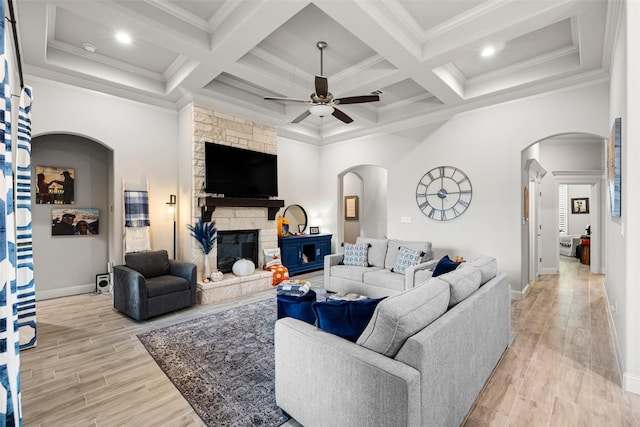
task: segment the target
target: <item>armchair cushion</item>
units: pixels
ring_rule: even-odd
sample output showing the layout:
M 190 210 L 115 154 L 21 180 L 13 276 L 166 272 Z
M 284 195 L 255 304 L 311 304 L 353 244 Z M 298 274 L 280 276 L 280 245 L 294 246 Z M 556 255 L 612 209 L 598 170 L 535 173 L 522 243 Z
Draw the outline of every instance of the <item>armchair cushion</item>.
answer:
M 165 275 L 164 275 L 146 279 L 147 297 L 152 298 L 160 295 L 189 290 L 190 286 L 189 281 L 181 277 Z
M 125 264 L 129 267 L 141 273 L 146 278 L 152 278 L 158 276 L 170 274 L 170 268 L 168 254 L 166 250 L 160 250 L 156 251 L 149 251 L 129 253 L 125 255 Z

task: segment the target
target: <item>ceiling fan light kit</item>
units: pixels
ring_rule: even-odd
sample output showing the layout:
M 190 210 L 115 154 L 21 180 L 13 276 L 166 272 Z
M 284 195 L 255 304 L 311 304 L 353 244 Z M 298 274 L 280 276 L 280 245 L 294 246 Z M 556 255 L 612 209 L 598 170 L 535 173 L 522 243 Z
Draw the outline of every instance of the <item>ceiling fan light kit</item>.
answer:
M 324 117 L 332 114 L 335 110 L 332 106 L 324 104 L 320 104 L 318 105 L 311 105 L 309 108 L 309 112 L 313 115 L 317 117 Z
M 320 51 L 320 75 L 315 75 L 315 92 L 310 95 L 310 101 L 292 98 L 276 97 L 264 97 L 265 100 L 300 102 L 308 103 L 309 109 L 293 119 L 292 123 L 299 123 L 310 115 L 318 117 L 323 117 L 331 115 L 345 123 L 349 123 L 354 122 L 352 118 L 342 111 L 335 108 L 336 105 L 343 104 L 353 104 L 373 102 L 379 101 L 379 94 L 373 93 L 370 95 L 335 98 L 332 93 L 328 91 L 328 80 L 323 74 L 323 51 L 327 48 L 328 44 L 324 41 L 320 41 L 315 44 Z

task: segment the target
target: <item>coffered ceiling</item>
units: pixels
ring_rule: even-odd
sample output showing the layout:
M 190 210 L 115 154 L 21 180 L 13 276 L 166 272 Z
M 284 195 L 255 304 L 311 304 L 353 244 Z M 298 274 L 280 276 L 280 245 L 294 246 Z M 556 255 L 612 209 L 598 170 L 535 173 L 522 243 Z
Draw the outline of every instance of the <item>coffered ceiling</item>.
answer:
M 179 108 L 191 101 L 276 127 L 281 135 L 312 143 L 325 144 L 377 132 L 404 132 L 429 128 L 459 112 L 574 85 L 584 85 L 607 80 L 619 1 L 591 0 L 367 0 L 90 0 L 58 1 L 20 0 L 15 4 L 25 77 L 39 76 L 156 105 Z M 314 90 L 314 76 L 320 73 L 320 53 L 315 44 L 322 40 L 328 43 L 323 60 L 324 75 L 328 78 L 330 92 L 339 97 L 380 93 L 380 102 L 339 106 L 355 120 L 348 125 L 331 116 L 322 118 L 311 116 L 299 123 L 290 123 L 308 107 L 305 103 L 266 101 L 265 96 L 308 99 Z M 122 30 L 132 37 L 131 44 L 121 44 L 114 36 Z M 493 57 L 483 57 L 480 52 L 490 44 L 498 50 Z

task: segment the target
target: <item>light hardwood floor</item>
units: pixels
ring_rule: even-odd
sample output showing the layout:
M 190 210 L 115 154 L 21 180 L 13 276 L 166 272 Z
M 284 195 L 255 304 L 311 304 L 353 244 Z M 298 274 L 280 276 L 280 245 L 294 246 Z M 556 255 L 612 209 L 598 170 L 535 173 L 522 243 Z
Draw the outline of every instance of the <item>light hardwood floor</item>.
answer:
M 573 260 L 562 261 L 560 275 L 543 276 L 525 300 L 512 302 L 512 328 L 516 335 L 513 345 L 507 350 L 467 418 L 464 426 L 640 426 L 640 397 L 621 390 L 612 340 L 606 318 L 603 277 L 589 274 L 587 267 Z M 23 419 L 25 426 L 203 426 L 202 422 L 149 355 L 136 337 L 138 333 L 187 320 L 266 298 L 274 298 L 274 289 L 247 297 L 210 306 L 197 306 L 141 323 L 133 321 L 113 310 L 110 296 L 89 294 L 37 302 L 38 347 L 21 352 L 21 378 Z

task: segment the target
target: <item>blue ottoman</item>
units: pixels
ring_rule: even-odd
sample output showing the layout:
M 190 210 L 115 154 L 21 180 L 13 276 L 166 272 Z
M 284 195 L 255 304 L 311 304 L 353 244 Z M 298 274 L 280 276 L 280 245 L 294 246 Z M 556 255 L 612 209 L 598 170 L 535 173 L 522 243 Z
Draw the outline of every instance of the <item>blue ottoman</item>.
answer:
M 312 309 L 312 305 L 316 300 L 316 294 L 312 289 L 308 293 L 302 296 L 293 296 L 277 295 L 277 318 L 290 317 L 304 321 L 310 324 L 314 324 L 316 320 L 315 314 Z

